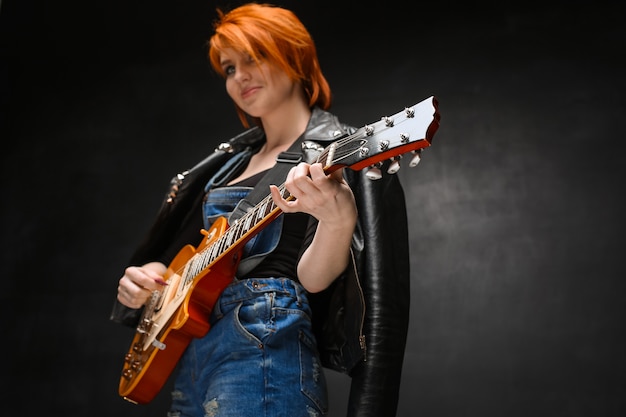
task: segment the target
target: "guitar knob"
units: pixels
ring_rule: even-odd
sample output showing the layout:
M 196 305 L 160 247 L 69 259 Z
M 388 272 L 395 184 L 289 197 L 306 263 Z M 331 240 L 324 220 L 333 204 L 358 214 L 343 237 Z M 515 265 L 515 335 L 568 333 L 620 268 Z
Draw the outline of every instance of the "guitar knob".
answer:
M 136 360 L 132 362 L 131 363 L 129 369 L 131 372 L 134 371 L 138 372 L 139 371 L 142 369 L 142 363 L 140 360 Z
M 399 162 L 401 158 L 400 156 L 396 156 L 391 159 L 391 163 L 387 170 L 388 175 L 389 174 L 394 174 L 398 172 L 400 168 L 400 162 Z
M 421 149 L 417 150 L 410 151 L 412 152 L 410 153 L 414 154 L 409 164 L 410 167 L 414 167 L 417 166 L 421 159 Z

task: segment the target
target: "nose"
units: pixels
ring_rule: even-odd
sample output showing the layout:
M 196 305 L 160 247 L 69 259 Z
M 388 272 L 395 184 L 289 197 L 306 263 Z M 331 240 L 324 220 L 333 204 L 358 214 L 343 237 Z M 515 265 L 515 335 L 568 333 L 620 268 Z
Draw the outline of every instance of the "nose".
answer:
M 238 66 L 235 71 L 235 72 L 234 76 L 235 80 L 239 82 L 248 80 L 250 77 L 250 73 L 246 70 L 244 66 Z

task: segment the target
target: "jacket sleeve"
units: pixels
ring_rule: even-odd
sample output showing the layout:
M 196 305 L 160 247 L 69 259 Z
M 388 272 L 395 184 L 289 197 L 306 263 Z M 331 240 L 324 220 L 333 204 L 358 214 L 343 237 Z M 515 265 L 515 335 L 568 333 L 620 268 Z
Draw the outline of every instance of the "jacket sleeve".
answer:
M 365 315 L 364 332 L 367 348 L 365 360 L 358 363 L 350 372 L 352 380 L 348 408 L 348 417 L 375 417 L 396 415 L 408 325 L 410 300 L 410 275 L 406 205 L 403 190 L 397 175 L 386 175 L 380 180 L 372 181 L 366 178 L 363 172 L 357 172 L 351 182 L 359 210 L 364 243 L 362 252 L 357 255 L 357 266 L 365 300 Z

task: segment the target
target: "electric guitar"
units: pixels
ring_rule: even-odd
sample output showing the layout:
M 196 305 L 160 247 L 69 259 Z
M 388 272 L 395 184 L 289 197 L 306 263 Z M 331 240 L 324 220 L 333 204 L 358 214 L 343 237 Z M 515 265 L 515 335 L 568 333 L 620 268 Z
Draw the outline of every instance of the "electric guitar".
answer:
M 178 253 L 169 266 L 164 277 L 167 285 L 160 291 L 154 291 L 145 306 L 130 347 L 125 357 L 119 385 L 119 395 L 132 403 L 145 404 L 151 401 L 164 385 L 191 340 L 206 335 L 210 327 L 208 320 L 215 303 L 221 293 L 232 281 L 237 269 L 243 247 L 250 239 L 278 216 L 281 212 L 269 194 L 229 227 L 225 217 L 218 218 L 209 230 L 201 230 L 204 237 L 198 247 L 187 245 Z M 387 160 L 392 160 L 387 166 L 387 172 L 393 174 L 398 171 L 401 157 L 405 154 L 412 156 L 408 166 L 417 166 L 422 149 L 429 146 L 438 127 L 440 118 L 436 98 L 432 96 L 392 116 L 362 127 L 352 134 L 337 140 L 322 151 L 317 160 L 323 164 L 326 174 L 345 167 L 355 170 L 367 170 L 365 175 L 374 180 L 381 177 L 381 169 Z M 278 188 L 285 199 L 293 199 L 283 184 Z

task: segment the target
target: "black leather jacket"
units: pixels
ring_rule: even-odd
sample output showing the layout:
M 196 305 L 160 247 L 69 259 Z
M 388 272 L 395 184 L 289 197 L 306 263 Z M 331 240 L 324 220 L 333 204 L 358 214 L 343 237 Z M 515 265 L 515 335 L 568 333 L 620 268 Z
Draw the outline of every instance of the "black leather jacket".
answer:
M 409 317 L 409 263 L 407 221 L 404 192 L 396 175 L 386 175 L 381 179 L 373 181 L 365 177 L 364 172 L 345 169 L 344 174 L 354 193 L 359 213 L 359 219 L 352 243 L 353 265 L 325 292 L 310 295 L 314 315 L 314 327 L 323 364 L 327 367 L 351 375 L 351 386 L 347 417 L 395 417 Z M 175 176 L 153 225 L 131 259 L 130 264 L 139 265 L 156 259 L 168 249 L 181 225 L 194 220 L 191 216 L 197 216 L 206 182 L 233 154 L 263 139 L 263 132 L 257 128 L 252 128 L 222 144 L 217 150 L 191 169 Z M 353 133 L 355 129 L 343 124 L 331 113 L 315 108 L 304 136 L 304 141 L 313 141 L 325 147 L 342 135 Z M 141 311 L 127 308 L 116 300 L 110 319 L 129 326 L 136 326 Z

